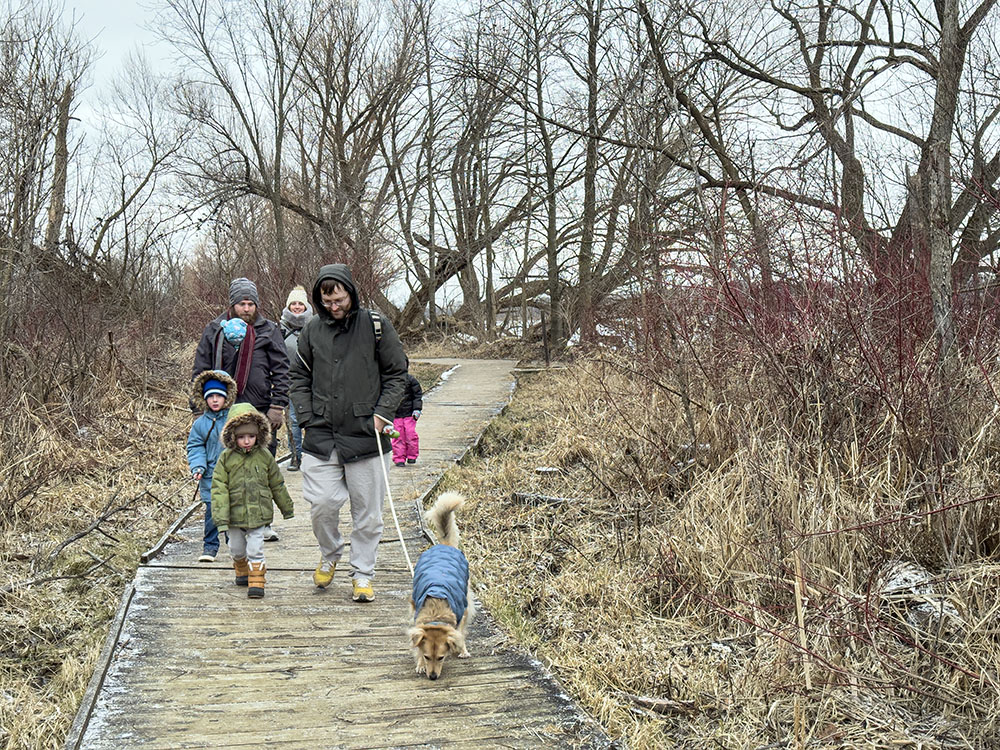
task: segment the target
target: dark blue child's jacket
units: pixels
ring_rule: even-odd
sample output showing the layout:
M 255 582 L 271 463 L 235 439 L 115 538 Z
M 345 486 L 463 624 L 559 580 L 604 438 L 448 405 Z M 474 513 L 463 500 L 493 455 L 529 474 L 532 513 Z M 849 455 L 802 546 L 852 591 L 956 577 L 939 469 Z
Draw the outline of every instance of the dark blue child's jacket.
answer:
M 414 411 L 423 409 L 422 398 L 423 393 L 419 381 L 412 375 L 407 373 L 406 377 L 407 381 L 402 400 L 401 401 L 394 416 L 398 419 L 412 416 Z
M 446 600 L 460 623 L 467 606 L 467 592 L 469 577 L 469 567 L 467 559 L 459 549 L 448 545 L 439 544 L 431 547 L 421 554 L 415 569 L 413 587 L 413 600 L 418 612 L 428 596 Z

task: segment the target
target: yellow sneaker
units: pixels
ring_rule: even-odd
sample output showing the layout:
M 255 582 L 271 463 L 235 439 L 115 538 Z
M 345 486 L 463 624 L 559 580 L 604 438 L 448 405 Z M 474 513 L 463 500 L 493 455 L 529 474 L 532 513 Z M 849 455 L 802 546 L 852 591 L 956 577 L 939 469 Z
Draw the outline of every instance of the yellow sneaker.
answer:
M 333 580 L 336 564 L 324 561 L 315 569 L 313 576 L 314 583 L 318 588 L 325 589 Z
M 372 585 L 369 579 L 365 578 L 352 578 L 353 592 L 352 597 L 354 601 L 361 602 L 371 602 L 374 598 L 374 593 Z

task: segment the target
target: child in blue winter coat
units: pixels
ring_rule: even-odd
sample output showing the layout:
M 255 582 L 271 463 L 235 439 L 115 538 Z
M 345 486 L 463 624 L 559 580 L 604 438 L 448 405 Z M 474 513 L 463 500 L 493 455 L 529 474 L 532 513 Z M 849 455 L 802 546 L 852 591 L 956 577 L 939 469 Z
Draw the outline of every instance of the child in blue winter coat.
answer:
M 213 474 L 216 463 L 224 447 L 221 439 L 222 433 L 229 411 L 237 396 L 237 383 L 229 374 L 221 370 L 206 370 L 195 377 L 192 383 L 191 400 L 196 405 L 203 405 L 204 411 L 195 421 L 190 431 L 187 443 L 187 458 L 192 477 L 199 482 L 199 493 L 205 509 L 203 551 L 197 562 L 213 562 L 219 550 L 219 534 L 211 513 L 211 490 Z

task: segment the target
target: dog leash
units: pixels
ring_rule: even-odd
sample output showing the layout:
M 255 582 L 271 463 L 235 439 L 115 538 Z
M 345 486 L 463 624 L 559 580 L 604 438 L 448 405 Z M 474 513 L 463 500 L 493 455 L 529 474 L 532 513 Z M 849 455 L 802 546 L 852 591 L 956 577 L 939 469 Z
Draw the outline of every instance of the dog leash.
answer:
M 376 436 L 376 441 L 378 448 L 380 463 L 385 481 L 386 490 L 392 515 L 407 566 L 412 578 L 414 575 L 414 568 L 409 556 L 398 519 L 392 496 L 388 475 L 384 458 L 385 458 L 379 436 Z M 401 434 L 395 430 L 392 424 L 387 424 L 382 433 L 391 438 L 398 438 Z

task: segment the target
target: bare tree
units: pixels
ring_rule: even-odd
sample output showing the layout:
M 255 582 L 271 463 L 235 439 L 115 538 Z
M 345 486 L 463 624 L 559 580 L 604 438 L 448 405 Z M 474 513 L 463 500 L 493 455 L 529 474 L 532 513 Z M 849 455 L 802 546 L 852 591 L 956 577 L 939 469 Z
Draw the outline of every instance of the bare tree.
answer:
M 580 246 L 578 261 L 578 295 L 577 314 L 584 344 L 592 343 L 595 336 L 595 323 L 593 313 L 594 290 L 593 277 L 593 253 L 597 215 L 598 123 L 599 67 L 598 46 L 600 42 L 603 8 L 603 0 L 587 0 L 581 5 L 580 13 L 586 25 L 586 62 L 581 75 L 587 87 L 586 106 L 586 159 L 584 169 L 584 189 Z
M 52 264 L 62 234 L 69 153 L 68 126 L 74 95 L 88 62 L 88 55 L 71 30 L 61 25 L 57 8 L 51 5 L 31 6 L 8 6 L 8 15 L 0 31 L 0 140 L 5 158 L 0 169 L 0 339 L 7 340 L 18 316 L 24 312 L 27 296 L 36 285 L 35 275 L 40 264 Z M 47 258 L 36 252 L 42 220 L 48 225 L 45 246 Z
M 264 0 L 247 0 L 237 3 L 190 0 L 165 0 L 167 11 L 163 37 L 175 47 L 185 64 L 178 90 L 178 112 L 198 127 L 197 147 L 189 154 L 188 173 L 208 204 L 218 206 L 240 195 L 255 194 L 269 201 L 273 209 L 275 256 L 279 263 L 286 253 L 283 190 L 287 174 L 284 162 L 285 142 L 289 132 L 289 120 L 298 96 L 296 83 L 308 47 L 323 15 L 317 3 L 294 4 Z
M 427 2 L 420 8 L 421 26 L 424 49 L 425 82 L 427 99 L 427 118 L 425 135 L 423 144 L 424 160 L 426 170 L 428 261 L 425 288 L 429 291 L 428 310 L 428 324 L 431 329 L 437 328 L 437 308 L 436 293 L 437 287 L 435 245 L 435 226 L 436 214 L 435 191 L 435 155 L 433 146 L 436 136 L 436 115 L 433 79 L 433 42 L 431 34 L 432 2 Z
M 99 214 L 85 247 L 71 248 L 90 273 L 108 285 L 120 299 L 129 300 L 149 291 L 161 279 L 159 263 L 161 251 L 169 256 L 172 237 L 186 226 L 187 221 L 171 200 L 170 182 L 191 133 L 191 123 L 173 118 L 170 113 L 169 91 L 164 81 L 153 74 L 146 59 L 137 54 L 132 56 L 116 81 L 109 101 L 105 104 L 101 132 L 101 148 L 93 157 L 96 171 L 87 197 L 88 209 Z
M 524 5 L 524 25 L 526 49 L 526 57 L 530 66 L 530 79 L 532 83 L 532 109 L 535 114 L 537 133 L 541 148 L 545 196 L 545 230 L 546 264 L 550 310 L 549 344 L 553 348 L 561 348 L 567 337 L 561 312 L 563 289 L 563 283 L 560 277 L 560 265 L 558 239 L 557 184 L 558 179 L 555 143 L 557 135 L 547 118 L 548 101 L 546 94 L 546 60 L 557 24 L 553 5 L 529 0 Z
M 69 152 L 68 134 L 71 106 L 73 99 L 74 87 L 72 83 L 67 83 L 59 100 L 56 121 L 54 146 L 52 187 L 44 243 L 45 251 L 53 257 L 57 251 L 62 232 L 66 203 L 66 194 L 68 174 Z
M 391 206 L 392 167 L 383 161 L 385 141 L 404 108 L 412 104 L 413 93 L 422 74 L 422 53 L 418 46 L 420 18 L 414 8 L 387 4 L 363 6 L 340 5 L 325 16 L 323 26 L 308 50 L 308 60 L 302 71 L 303 107 L 298 122 L 303 144 L 315 143 L 309 156 L 319 191 L 310 197 L 310 220 L 323 227 L 327 252 L 343 258 L 371 275 L 361 282 L 382 308 L 392 309 L 381 290 L 395 270 L 390 264 L 392 239 L 384 227 Z M 318 108 L 322 115 L 317 129 L 309 107 Z
M 871 268 L 886 282 L 898 274 L 900 259 L 905 273 L 923 277 L 933 301 L 933 328 L 942 360 L 953 354 L 956 338 L 952 312 L 953 291 L 968 281 L 982 259 L 997 251 L 997 235 L 989 230 L 997 202 L 984 199 L 1000 176 L 995 130 L 996 104 L 976 93 L 993 77 L 991 61 L 980 70 L 967 72 L 966 64 L 975 45 L 990 44 L 986 24 L 996 0 L 983 0 L 962 11 L 957 0 L 947 0 L 933 4 L 866 2 L 859 6 L 836 3 L 748 3 L 736 14 L 730 3 L 691 5 L 689 17 L 698 25 L 706 65 L 720 64 L 752 85 L 757 95 L 757 113 L 771 115 L 770 132 L 761 118 L 761 139 L 783 137 L 784 145 L 761 170 L 735 155 L 731 145 L 718 139 L 716 127 L 677 76 L 664 54 L 656 49 L 667 30 L 655 22 L 647 5 L 640 0 L 635 5 L 653 45 L 659 72 L 712 150 L 718 171 L 707 170 L 698 176 L 704 188 L 735 190 L 749 219 L 759 225 L 750 195 L 775 196 L 823 212 L 839 221 Z M 823 185 L 810 178 L 829 156 L 837 166 L 836 185 Z M 877 142 L 882 153 L 899 153 L 890 170 L 876 171 L 869 155 Z M 956 159 L 961 157 L 962 192 L 957 198 L 952 195 Z M 878 194 L 886 195 L 885 216 L 873 213 L 873 202 Z M 963 123 L 958 119 L 963 110 L 973 116 Z M 971 144 L 971 153 L 962 154 L 962 142 Z M 896 92 L 895 99 L 884 100 L 885 91 Z M 762 256 L 761 274 L 769 273 Z

